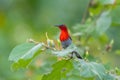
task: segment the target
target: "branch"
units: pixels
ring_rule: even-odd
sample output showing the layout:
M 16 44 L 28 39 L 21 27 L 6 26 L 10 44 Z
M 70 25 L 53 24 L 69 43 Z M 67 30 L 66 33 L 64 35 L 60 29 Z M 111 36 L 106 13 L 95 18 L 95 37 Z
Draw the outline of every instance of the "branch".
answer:
M 32 39 L 28 39 L 27 42 L 34 43 L 35 43 L 36 45 L 40 43 Z M 43 46 L 47 49 L 56 50 L 55 48 L 48 46 L 44 44 Z
M 87 6 L 87 8 L 84 13 L 82 18 L 81 23 L 84 24 L 85 22 L 86 16 L 87 18 L 88 11 L 92 1 L 94 0 L 90 0 Z

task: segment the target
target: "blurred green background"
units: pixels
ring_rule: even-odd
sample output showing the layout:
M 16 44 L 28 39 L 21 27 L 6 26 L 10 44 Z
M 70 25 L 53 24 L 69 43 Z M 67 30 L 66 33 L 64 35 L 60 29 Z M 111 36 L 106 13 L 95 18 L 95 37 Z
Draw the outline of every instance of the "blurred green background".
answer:
M 54 28 L 53 25 L 58 24 L 66 24 L 70 29 L 72 32 L 72 26 L 81 23 L 82 18 L 84 15 L 88 7 L 90 0 L 49 0 L 51 1 L 45 0 L 0 0 L 0 80 L 24 80 L 26 76 L 24 70 L 21 70 L 16 72 L 12 72 L 10 68 L 10 62 L 8 61 L 8 57 L 10 52 L 14 46 L 24 42 L 28 39 L 31 38 L 35 39 L 37 41 L 43 41 L 46 39 L 45 34 L 47 32 L 48 32 L 48 36 L 53 39 L 58 39 L 54 36 L 58 35 L 58 29 Z M 120 48 L 120 41 L 119 43 L 120 37 L 120 29 L 119 27 L 120 23 L 118 22 L 117 28 L 115 24 L 115 27 L 111 27 L 108 32 L 110 39 L 114 39 L 115 41 L 114 47 L 113 47 L 115 50 Z M 117 61 L 120 60 L 118 55 L 114 54 L 115 57 L 111 61 L 115 62 L 116 65 L 117 63 Z M 119 50 L 118 53 L 120 53 Z
M 59 29 L 57 29 L 53 27 L 53 25 L 58 24 L 66 24 L 70 26 L 80 22 L 83 14 L 89 2 L 89 0 L 50 0 L 51 1 L 45 0 L 0 0 L 0 80 L 23 80 L 25 74 L 23 73 L 25 72 L 17 72 L 15 73 L 10 70 L 10 62 L 8 61 L 8 57 L 10 52 L 15 45 L 25 42 L 27 39 L 32 38 L 38 41 L 42 41 L 46 39 L 45 34 L 47 32 L 48 32 L 48 36 L 53 36 L 57 35 L 58 32 L 55 31 Z

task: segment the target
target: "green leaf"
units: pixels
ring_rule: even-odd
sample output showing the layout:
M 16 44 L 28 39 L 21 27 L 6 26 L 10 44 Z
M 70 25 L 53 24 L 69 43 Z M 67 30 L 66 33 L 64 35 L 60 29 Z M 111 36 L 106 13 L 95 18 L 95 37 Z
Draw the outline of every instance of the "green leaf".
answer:
M 67 75 L 66 74 L 73 68 L 72 63 L 68 60 L 63 60 L 58 62 L 54 64 L 53 63 L 53 68 L 52 72 L 48 74 L 43 76 L 42 80 L 61 80 L 62 77 L 66 77 Z
M 88 23 L 84 24 L 77 24 L 73 27 L 74 33 L 73 35 L 75 36 L 79 36 L 83 35 L 90 24 L 86 24 Z M 77 31 L 77 35 L 76 33 Z
M 103 12 L 101 15 L 98 19 L 96 23 L 96 32 L 100 35 L 102 35 L 111 25 L 112 19 L 111 21 L 111 16 L 109 14 L 110 12 L 108 10 L 107 12 Z
M 105 74 L 103 78 L 103 80 L 118 80 L 115 78 L 118 78 L 114 75 L 110 74 Z
M 92 62 L 87 62 L 83 60 L 82 61 L 81 59 L 80 64 L 76 64 L 79 65 L 77 66 L 81 68 L 79 69 L 80 71 L 80 76 L 84 78 L 82 79 L 87 79 L 94 78 L 90 80 L 95 80 L 93 79 L 98 80 L 115 80 L 116 77 L 108 73 L 106 73 L 105 67 L 101 64 L 100 63 Z
M 97 77 L 101 80 L 103 80 L 103 78 L 105 74 L 105 69 L 103 65 L 99 63 L 99 64 L 95 62 L 88 62 L 81 60 L 80 63 L 80 70 L 79 68 L 80 72 L 80 76 L 86 78 L 94 78 L 95 77 L 96 78 Z
M 42 74 L 50 73 L 52 70 L 52 65 L 56 63 L 57 61 L 57 57 L 53 55 L 46 53 L 43 52 L 38 58 L 39 58 L 42 63 L 41 64 L 39 70 L 37 68 L 37 72 L 39 72 L 39 74 L 44 75 Z
M 99 0 L 100 3 L 104 5 L 110 4 L 114 4 L 115 2 L 115 0 Z
M 112 21 L 113 24 L 120 24 L 120 15 L 117 15 L 117 14 L 120 14 L 120 6 L 118 6 L 111 11 Z M 116 13 L 118 13 L 116 14 Z
M 95 26 L 94 28 L 95 24 L 95 21 L 92 21 L 90 17 L 89 19 L 86 20 L 85 24 L 78 24 L 73 27 L 74 32 L 73 36 L 84 36 L 89 37 L 87 36 L 91 35 L 95 36 L 96 35 L 95 30 Z
M 115 53 L 119 55 L 120 55 L 120 50 L 116 50 Z
M 83 50 L 78 48 L 73 44 L 72 43 L 69 47 L 63 50 L 57 51 L 52 51 L 52 53 L 60 57 L 62 57 L 66 56 L 72 52 L 75 51 L 81 55 L 82 57 L 84 52 Z
M 28 66 L 28 65 L 37 54 L 43 50 L 41 50 L 43 43 L 38 43 L 40 44 L 36 45 L 33 43 L 25 43 L 20 45 L 19 45 L 15 47 L 12 51 L 9 56 L 9 61 L 12 61 L 13 63 L 12 67 L 15 71 L 16 70 L 20 68 L 24 68 Z
M 117 66 L 115 69 L 117 75 L 118 74 L 120 77 L 120 70 Z
M 95 21 L 91 21 L 91 19 L 85 22 L 87 23 L 84 24 L 78 24 L 73 27 L 74 32 L 73 36 L 80 36 L 83 35 L 81 36 L 85 35 L 86 37 L 86 34 L 91 34 L 94 30 L 94 26 L 93 28 L 94 22 Z
M 92 17 L 99 15 L 103 9 L 105 7 L 103 5 L 99 5 L 99 6 L 92 8 L 94 7 L 89 8 L 90 16 L 94 16 Z

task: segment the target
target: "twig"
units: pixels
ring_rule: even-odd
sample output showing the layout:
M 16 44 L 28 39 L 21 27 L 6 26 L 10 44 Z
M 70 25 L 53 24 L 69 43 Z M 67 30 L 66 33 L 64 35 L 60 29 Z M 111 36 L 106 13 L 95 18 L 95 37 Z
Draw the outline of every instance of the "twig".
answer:
M 43 46 L 47 48 L 47 49 L 56 50 L 56 49 L 48 46 L 44 44 Z
M 79 59 L 83 59 L 76 51 L 72 51 L 71 54 L 70 59 L 72 59 L 75 53 L 75 56 Z M 44 44 L 43 45 L 44 47 L 48 49 L 55 50 L 57 49 L 51 47 Z M 34 39 L 30 39 L 26 41 L 33 43 L 38 44 L 40 43 L 33 40 Z
M 32 39 L 28 39 L 27 41 L 33 43 L 37 44 L 36 45 L 40 43 L 38 42 L 36 42 L 36 41 Z M 51 47 L 44 44 L 43 46 L 48 49 L 55 50 L 57 49 Z
M 87 6 L 87 8 L 84 13 L 82 18 L 81 23 L 84 24 L 85 22 L 85 20 L 87 16 L 90 5 L 93 0 L 90 0 Z

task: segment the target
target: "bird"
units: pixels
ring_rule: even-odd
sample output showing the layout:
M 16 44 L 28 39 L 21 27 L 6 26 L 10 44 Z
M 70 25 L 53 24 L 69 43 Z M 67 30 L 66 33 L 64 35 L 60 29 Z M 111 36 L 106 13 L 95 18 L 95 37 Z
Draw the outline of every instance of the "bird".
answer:
M 64 48 L 65 49 L 66 48 L 70 45 L 72 44 L 72 38 L 71 38 L 66 25 L 63 24 L 59 25 L 54 25 L 59 28 L 61 32 L 59 38 L 63 49 Z
M 72 43 L 72 39 L 68 31 L 68 29 L 66 25 L 65 24 L 62 24 L 58 25 L 54 25 L 60 29 L 60 34 L 59 38 L 63 49 L 65 49 L 71 45 Z M 72 51 L 71 54 L 72 52 L 71 57 L 72 58 L 73 58 L 73 54 L 75 54 L 77 58 L 82 59 L 82 58 L 77 51 Z

